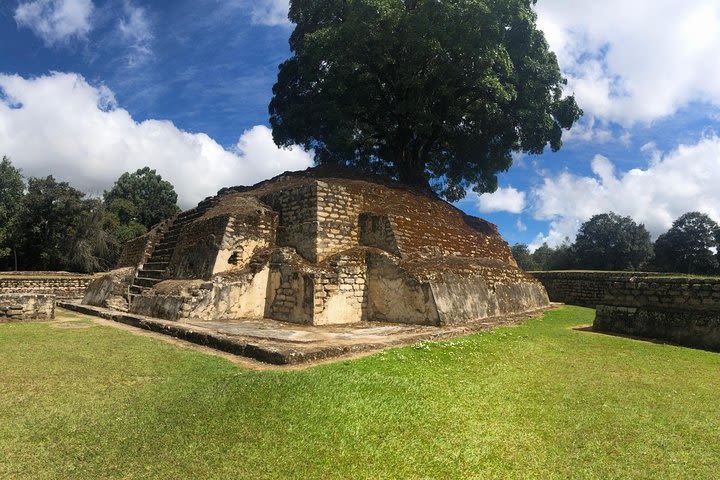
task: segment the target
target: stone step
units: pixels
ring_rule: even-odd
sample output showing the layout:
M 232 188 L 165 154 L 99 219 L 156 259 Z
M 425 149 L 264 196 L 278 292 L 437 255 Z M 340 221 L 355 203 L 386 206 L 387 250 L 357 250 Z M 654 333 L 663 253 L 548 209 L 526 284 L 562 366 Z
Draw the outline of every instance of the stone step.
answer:
M 158 256 L 171 255 L 174 251 L 174 247 L 172 248 L 156 248 L 153 252 L 151 258 L 154 257 Z
M 161 279 L 162 279 L 162 277 L 165 272 L 165 270 L 157 270 L 147 269 L 144 267 L 140 269 L 138 273 L 138 277 L 146 278 Z
M 169 254 L 157 255 L 153 254 L 150 258 L 148 262 L 148 264 L 164 263 L 166 266 L 169 262 L 171 257 Z M 157 268 L 152 268 L 155 269 Z
M 156 261 L 152 261 L 152 259 L 149 259 L 149 261 L 143 265 L 142 269 L 161 271 L 165 271 L 167 266 L 169 262 Z
M 154 278 L 136 277 L 133 283 L 133 286 L 138 286 L 150 288 L 161 281 L 160 279 Z
M 134 295 L 139 295 L 143 293 L 143 292 L 148 289 L 137 285 L 134 285 L 130 287 L 130 292 L 131 296 Z

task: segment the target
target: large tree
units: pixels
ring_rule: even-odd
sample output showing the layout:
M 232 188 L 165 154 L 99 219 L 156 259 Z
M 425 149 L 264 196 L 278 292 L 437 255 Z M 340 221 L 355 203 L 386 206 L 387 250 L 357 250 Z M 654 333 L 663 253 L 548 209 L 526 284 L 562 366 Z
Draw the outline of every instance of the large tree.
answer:
M 522 244 L 518 243 L 518 244 L 513 245 L 511 249 L 513 256 L 518 264 L 519 268 L 525 271 L 530 271 L 537 270 L 538 266 L 533 258 L 533 256 L 526 244 Z
M 629 217 L 623 217 L 611 212 L 594 216 L 580 227 L 574 246 L 579 268 L 586 269 L 609 270 L 637 270 L 647 265 L 653 255 L 653 247 L 649 233 L 643 224 L 637 224 Z
M 555 57 L 537 26 L 533 0 L 292 0 L 289 17 L 297 25 L 289 40 L 293 56 L 281 64 L 270 107 L 274 141 L 282 147 L 297 143 L 315 151 L 316 162 L 357 166 L 373 172 L 385 174 L 411 184 L 431 186 L 450 200 L 462 199 L 468 186 L 481 193 L 497 190 L 497 172 L 507 170 L 512 164 L 511 152 L 541 153 L 548 144 L 555 151 L 562 146 L 562 129 L 569 129 L 582 114 L 573 96 L 563 97 L 562 88 L 565 83 Z
M 20 217 L 21 207 L 21 203 L 24 192 L 25 185 L 21 171 L 13 166 L 9 158 L 3 156 L 0 166 L 0 264 L 5 268 L 16 268 L 15 259 L 17 235 L 17 223 Z
M 659 236 L 655 243 L 656 266 L 661 270 L 686 273 L 711 273 L 716 271 L 718 267 L 718 260 L 715 254 L 718 247 L 717 238 L 718 224 L 707 215 L 700 212 L 690 212 L 683 215 L 674 221 L 669 231 Z
M 134 223 L 140 224 L 149 229 L 159 222 L 179 212 L 177 205 L 177 195 L 172 184 L 161 177 L 155 170 L 146 167 L 133 173 L 126 172 L 119 177 L 110 191 L 105 192 L 104 198 L 105 204 L 109 211 L 120 216 L 126 215 L 125 221 L 121 223 L 133 231 L 140 231 Z M 127 218 L 128 212 L 132 212 L 131 216 Z
M 109 267 L 107 260 L 112 239 L 103 228 L 102 221 L 104 214 L 103 205 L 99 200 L 85 199 L 85 194 L 64 182 L 58 182 L 51 176 L 44 178 L 29 178 L 27 191 L 22 201 L 23 212 L 18 228 L 21 235 L 19 260 L 22 270 L 68 270 L 82 272 L 91 272 L 103 270 Z

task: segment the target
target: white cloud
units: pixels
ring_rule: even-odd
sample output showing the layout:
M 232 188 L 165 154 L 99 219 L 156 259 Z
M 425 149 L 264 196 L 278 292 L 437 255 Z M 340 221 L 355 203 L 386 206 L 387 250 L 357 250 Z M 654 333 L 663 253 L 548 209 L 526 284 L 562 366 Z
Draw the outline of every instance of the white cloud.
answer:
M 0 155 L 6 155 L 29 176 L 45 176 L 51 174 L 89 193 L 100 193 L 111 186 L 120 174 L 146 166 L 153 168 L 176 187 L 182 207 L 188 207 L 223 187 L 244 184 L 252 184 L 287 170 L 306 169 L 312 162 L 310 154 L 297 147 L 285 150 L 276 148 L 270 130 L 264 126 L 256 126 L 244 132 L 233 149 L 227 150 L 204 133 L 191 133 L 178 129 L 172 122 L 160 120 L 135 121 L 127 111 L 118 107 L 110 89 L 89 85 L 81 75 L 69 73 L 54 73 L 43 77 L 26 79 L 16 75 L 0 75 Z
M 712 61 L 720 48 L 720 3 L 716 0 L 694 0 L 690 2 L 675 0 L 544 0 L 537 3 L 538 21 L 569 80 L 568 91 L 576 94 L 578 102 L 588 115 L 629 126 L 636 122 L 647 122 L 673 114 L 681 107 L 693 101 L 709 102 L 720 107 L 720 62 Z
M 124 8 L 124 15 L 120 19 L 118 25 L 118 30 L 122 39 L 128 46 L 130 50 L 126 58 L 128 65 L 133 66 L 139 65 L 152 56 L 151 44 L 154 36 L 152 30 L 151 24 L 148 18 L 146 10 L 142 7 L 137 7 L 126 1 Z
M 482 213 L 502 212 L 521 213 L 525 207 L 525 193 L 517 190 L 511 186 L 507 188 L 500 188 L 494 193 L 487 193 L 479 195 L 475 194 L 477 209 Z
M 289 4 L 288 0 L 257 0 L 252 3 L 251 18 L 253 24 L 272 26 L 289 25 L 290 23 L 288 19 Z
M 32 30 L 48 46 L 53 46 L 65 43 L 74 38 L 85 38 L 91 29 L 90 19 L 94 6 L 91 0 L 35 0 L 21 3 L 17 6 L 14 16 L 18 26 L 26 27 Z
M 566 172 L 553 177 L 546 176 L 542 185 L 533 191 L 534 217 L 539 220 L 551 221 L 550 230 L 547 235 L 539 235 L 532 244 L 536 247 L 546 240 L 550 245 L 558 245 L 565 237 L 574 238 L 580 224 L 596 214 L 612 211 L 644 224 L 654 237 L 666 231 L 675 219 L 684 213 L 697 210 L 709 214 L 716 222 L 720 220 L 720 137 L 712 135 L 701 138 L 696 144 L 680 146 L 668 153 L 659 152 L 654 144 L 646 144 L 641 150 L 651 157 L 645 169 L 636 168 L 618 175 L 612 162 L 599 154 L 592 161 L 593 176 L 579 176 Z

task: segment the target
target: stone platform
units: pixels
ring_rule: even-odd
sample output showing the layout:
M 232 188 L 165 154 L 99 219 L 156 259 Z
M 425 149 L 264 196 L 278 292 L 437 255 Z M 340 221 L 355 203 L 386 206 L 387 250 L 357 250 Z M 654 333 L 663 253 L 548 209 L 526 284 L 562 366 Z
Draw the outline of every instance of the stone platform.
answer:
M 394 346 L 410 345 L 422 341 L 435 341 L 489 330 L 495 327 L 513 325 L 541 313 L 544 309 L 508 316 L 489 318 L 461 325 L 441 327 L 365 322 L 351 325 L 319 326 L 296 325 L 267 319 L 238 320 L 217 322 L 184 322 L 170 321 L 81 304 L 74 301 L 58 302 L 59 307 L 172 336 L 187 341 L 237 355 L 276 365 L 294 365 L 371 352 Z

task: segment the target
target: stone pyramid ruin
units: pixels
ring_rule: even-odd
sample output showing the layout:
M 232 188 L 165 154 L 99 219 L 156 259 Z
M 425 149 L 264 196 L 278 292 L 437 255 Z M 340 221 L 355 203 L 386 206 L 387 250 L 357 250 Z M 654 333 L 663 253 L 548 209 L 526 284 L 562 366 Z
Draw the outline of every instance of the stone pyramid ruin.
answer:
M 349 324 L 368 321 L 440 326 L 474 321 L 494 316 L 533 311 L 549 305 L 545 290 L 537 280 L 518 269 L 507 243 L 502 240 L 495 225 L 466 214 L 441 199 L 383 179 L 347 169 L 317 167 L 301 172 L 289 172 L 251 187 L 235 187 L 222 190 L 215 196 L 205 199 L 194 208 L 162 222 L 147 234 L 126 244 L 117 269 L 93 282 L 82 303 L 169 320 L 186 321 L 215 321 L 263 318 L 308 325 Z

